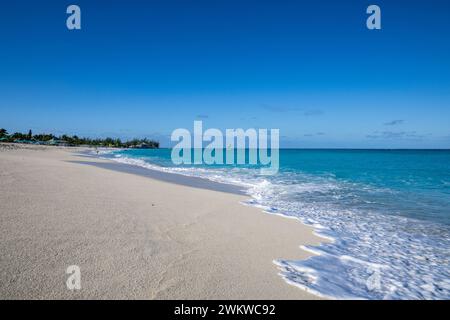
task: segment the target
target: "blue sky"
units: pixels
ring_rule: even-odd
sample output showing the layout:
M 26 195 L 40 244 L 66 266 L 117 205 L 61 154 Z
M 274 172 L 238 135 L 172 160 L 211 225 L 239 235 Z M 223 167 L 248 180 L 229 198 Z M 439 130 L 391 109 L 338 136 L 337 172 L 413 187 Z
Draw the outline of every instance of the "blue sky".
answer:
M 279 128 L 282 147 L 410 148 L 450 148 L 450 3 L 446 1 L 250 1 L 242 0 L 212 1 L 138 1 L 18 1 L 1 4 L 0 14 L 0 126 L 10 130 L 77 134 L 86 136 L 153 137 L 168 145 L 168 135 L 176 128 L 192 128 L 194 120 L 204 120 L 204 127 L 231 128 Z M 66 28 L 66 7 L 71 4 L 80 5 L 82 13 L 82 30 L 70 31 Z M 382 14 L 382 30 L 367 30 L 365 9 L 371 4 L 380 5 Z

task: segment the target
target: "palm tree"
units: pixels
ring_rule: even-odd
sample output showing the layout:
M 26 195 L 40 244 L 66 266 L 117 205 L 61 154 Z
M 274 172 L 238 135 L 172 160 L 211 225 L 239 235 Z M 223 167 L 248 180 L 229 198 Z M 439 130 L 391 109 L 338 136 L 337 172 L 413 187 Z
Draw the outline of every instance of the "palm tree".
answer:
M 0 138 L 2 138 L 8 135 L 8 133 L 6 129 L 2 128 L 0 128 Z
M 3 141 L 13 142 L 16 140 L 33 140 L 46 143 L 55 140 L 61 140 L 70 145 L 81 145 L 102 146 L 107 147 L 130 148 L 159 148 L 159 142 L 157 141 L 145 138 L 143 139 L 135 139 L 123 141 L 119 138 L 114 139 L 109 137 L 102 139 L 81 138 L 76 135 L 70 136 L 64 134 L 58 137 L 52 134 L 35 134 L 34 137 L 31 128 L 28 132 L 28 134 L 24 133 L 16 132 L 10 135 L 9 134 L 6 129 L 0 128 L 0 138 Z

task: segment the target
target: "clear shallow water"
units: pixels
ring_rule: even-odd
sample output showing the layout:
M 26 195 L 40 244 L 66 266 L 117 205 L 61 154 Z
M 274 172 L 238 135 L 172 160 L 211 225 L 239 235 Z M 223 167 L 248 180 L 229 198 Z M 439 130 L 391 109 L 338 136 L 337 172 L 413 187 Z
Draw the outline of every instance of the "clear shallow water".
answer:
M 304 261 L 280 260 L 276 261 L 286 281 L 319 295 L 338 298 L 385 299 L 450 299 L 450 151 L 380 150 L 300 150 L 290 149 L 280 150 L 280 172 L 273 176 L 261 176 L 259 166 L 174 166 L 171 161 L 169 149 L 153 150 L 135 150 L 105 151 L 101 156 L 120 162 L 168 172 L 200 177 L 215 181 L 240 185 L 251 197 L 249 204 L 260 207 L 271 213 L 294 217 L 316 228 L 317 233 L 333 241 L 320 246 L 303 248 L 317 254 Z

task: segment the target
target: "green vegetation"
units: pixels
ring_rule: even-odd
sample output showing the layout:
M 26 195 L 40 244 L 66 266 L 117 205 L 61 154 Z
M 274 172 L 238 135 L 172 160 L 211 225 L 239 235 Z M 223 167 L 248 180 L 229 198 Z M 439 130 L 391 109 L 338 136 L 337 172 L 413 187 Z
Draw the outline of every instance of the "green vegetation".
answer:
M 33 134 L 31 130 L 26 134 L 17 132 L 10 135 L 6 129 L 0 128 L 0 142 L 23 143 L 36 144 L 70 146 L 90 146 L 101 147 L 124 148 L 159 148 L 159 142 L 145 138 L 143 139 L 135 139 L 123 142 L 119 139 L 108 138 L 102 139 L 98 138 L 94 139 L 90 138 L 80 138 L 76 135 L 72 136 L 65 135 L 57 136 L 50 134 Z
M 8 134 L 7 130 L 2 128 L 0 128 L 0 138 L 6 137 Z

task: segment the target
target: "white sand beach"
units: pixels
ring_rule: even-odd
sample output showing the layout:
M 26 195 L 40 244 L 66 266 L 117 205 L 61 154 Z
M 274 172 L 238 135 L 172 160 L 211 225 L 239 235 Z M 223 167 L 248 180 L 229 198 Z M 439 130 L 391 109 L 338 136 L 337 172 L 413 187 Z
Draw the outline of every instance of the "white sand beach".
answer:
M 300 259 L 308 257 L 310 253 L 300 250 L 299 245 L 317 244 L 322 240 L 312 234 L 312 229 L 297 221 L 265 213 L 256 208 L 242 205 L 243 196 L 173 184 L 133 174 L 115 171 L 81 163 L 107 161 L 79 156 L 74 148 L 36 147 L 6 148 L 4 144 L 0 152 L 0 299 L 316 299 L 319 298 L 287 283 L 279 275 L 273 260 L 280 258 L 289 259 Z M 66 267 L 77 264 L 81 269 L 81 290 L 69 291 L 66 286 Z

